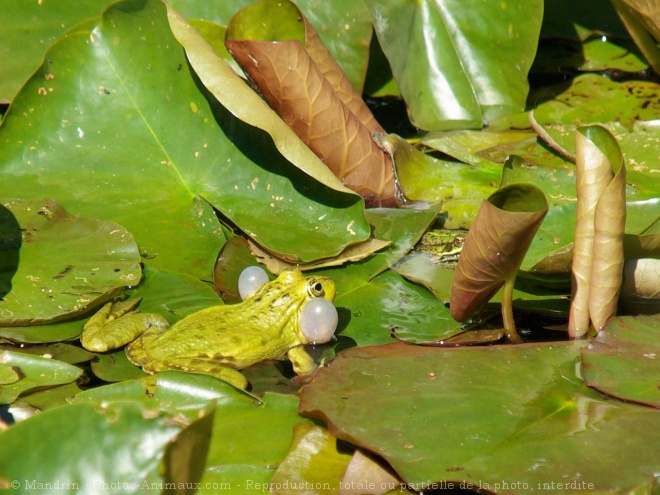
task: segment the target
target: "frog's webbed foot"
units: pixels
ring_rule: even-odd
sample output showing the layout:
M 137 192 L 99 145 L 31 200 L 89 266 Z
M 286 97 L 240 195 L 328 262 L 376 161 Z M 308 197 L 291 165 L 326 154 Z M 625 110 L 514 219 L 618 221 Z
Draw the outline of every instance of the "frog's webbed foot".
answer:
M 81 342 L 84 348 L 93 352 L 104 352 L 118 348 L 134 340 L 148 329 L 153 326 L 164 329 L 169 327 L 167 320 L 156 314 L 140 313 L 134 309 L 139 303 L 141 299 L 137 298 L 130 300 L 116 303 L 110 302 L 103 306 L 97 313 L 92 316 L 84 326 L 81 338 Z
M 248 381 L 239 371 L 208 359 L 182 358 L 169 359 L 165 362 L 151 359 L 147 359 L 142 362 L 134 362 L 129 354 L 131 345 L 126 350 L 127 355 L 133 364 L 141 366 L 145 372 L 152 373 L 167 370 L 178 370 L 209 375 L 227 382 L 236 387 L 243 390 L 247 389 L 248 385 Z
M 291 362 L 295 373 L 300 376 L 305 376 L 309 375 L 315 371 L 317 367 L 316 363 L 314 361 L 305 350 L 303 346 L 298 346 L 290 349 L 287 354 L 288 358 Z

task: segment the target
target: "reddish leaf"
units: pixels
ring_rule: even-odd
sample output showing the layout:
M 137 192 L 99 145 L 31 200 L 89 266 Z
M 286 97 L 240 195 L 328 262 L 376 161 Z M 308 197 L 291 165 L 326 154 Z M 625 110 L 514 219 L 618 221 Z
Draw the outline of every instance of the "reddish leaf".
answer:
M 228 28 L 227 48 L 268 103 L 294 131 L 323 161 L 346 186 L 361 195 L 369 206 L 392 206 L 396 204 L 396 191 L 393 168 L 389 156 L 382 151 L 371 138 L 371 132 L 382 130 L 336 63 L 322 45 L 311 25 L 305 20 L 305 47 L 296 38 L 283 41 L 261 41 L 269 36 L 245 32 L 233 25 L 233 19 Z M 245 9 L 236 15 L 245 16 Z M 265 2 L 259 2 L 262 9 Z M 265 29 L 271 28 L 267 23 Z

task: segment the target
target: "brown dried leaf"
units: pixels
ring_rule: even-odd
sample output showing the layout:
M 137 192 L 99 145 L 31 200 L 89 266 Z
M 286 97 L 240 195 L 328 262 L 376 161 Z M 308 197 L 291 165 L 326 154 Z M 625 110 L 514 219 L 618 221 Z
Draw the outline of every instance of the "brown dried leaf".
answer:
M 547 211 L 548 207 L 544 194 L 536 187 L 530 184 L 513 184 L 499 190 L 483 203 L 466 237 L 454 277 L 450 300 L 451 315 L 458 321 L 465 321 L 483 304 L 489 300 L 506 282 L 514 278 L 531 242 Z M 499 199 L 515 195 L 519 198 L 508 201 L 508 205 L 503 205 Z
M 262 247 L 250 240 L 247 241 L 251 252 L 256 257 L 258 261 L 266 266 L 270 272 L 276 275 L 289 268 L 296 268 L 300 270 L 309 270 L 336 266 L 340 266 L 346 263 L 359 261 L 366 258 L 375 252 L 380 250 L 390 245 L 391 241 L 380 240 L 372 237 L 368 240 L 354 245 L 349 246 L 337 256 L 330 259 L 320 260 L 308 263 L 293 262 L 289 262 L 263 249 Z
M 595 329 L 600 330 L 605 326 L 609 319 L 616 315 L 618 301 L 621 288 L 624 259 L 624 251 L 623 244 L 626 214 L 626 194 L 625 169 L 622 157 L 618 164 L 613 163 L 616 174 L 610 183 L 606 187 L 597 204 L 594 221 L 594 232 L 593 261 L 591 269 L 591 284 L 589 296 L 589 315 Z
M 576 178 L 577 198 L 576 221 L 572 268 L 572 299 L 569 317 L 569 333 L 573 338 L 587 335 L 590 319 L 596 328 L 602 327 L 607 319 L 614 314 L 620 285 L 623 260 L 623 231 L 625 220 L 625 173 L 622 163 L 622 155 L 612 135 L 599 125 L 579 129 L 576 133 Z M 605 190 L 610 189 L 607 197 L 603 197 Z M 618 174 L 615 183 L 613 168 Z M 602 220 L 596 220 L 597 210 Z M 596 241 L 597 229 L 600 239 Z
M 298 41 L 288 41 L 275 43 L 245 40 L 227 40 L 226 44 L 229 51 L 246 73 L 265 99 L 278 114 L 347 187 L 361 195 L 369 206 L 392 206 L 396 204 L 393 168 L 390 159 L 373 141 L 370 132 L 340 99 L 328 81 Z
M 633 295 L 640 298 L 649 299 L 654 299 L 660 302 L 660 259 L 650 258 L 645 258 L 626 262 L 624 272 L 625 281 L 623 288 L 626 296 Z
M 623 3 L 627 5 L 630 9 L 638 15 L 638 21 L 649 31 L 656 41 L 660 41 L 660 2 L 657 0 L 623 0 Z
M 267 102 L 294 131 L 346 186 L 361 195 L 369 206 L 395 206 L 397 198 L 393 167 L 389 156 L 381 150 L 371 138 L 372 131 L 383 131 L 339 66 L 325 48 L 314 29 L 300 13 L 298 17 L 304 21 L 305 44 L 287 34 L 282 41 L 262 41 L 276 38 L 280 33 L 267 22 L 264 26 L 268 33 L 252 33 L 233 26 L 231 21 L 227 32 L 226 47 Z M 244 9 L 234 18 L 250 16 Z M 265 9 L 267 5 L 260 1 L 259 8 Z
M 355 89 L 341 68 L 322 42 L 317 32 L 303 15 L 303 20 L 305 28 L 305 47 L 307 52 L 331 85 L 337 95 L 348 108 L 370 132 L 385 132 L 364 102 L 360 95 Z

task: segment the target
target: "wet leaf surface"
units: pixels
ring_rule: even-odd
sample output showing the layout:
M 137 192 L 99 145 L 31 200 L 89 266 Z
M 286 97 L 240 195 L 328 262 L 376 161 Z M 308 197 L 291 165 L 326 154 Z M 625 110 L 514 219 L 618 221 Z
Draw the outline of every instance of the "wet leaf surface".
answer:
M 629 402 L 656 399 L 653 327 L 620 342 L 616 332 L 603 335 L 593 359 L 600 385 L 614 388 L 609 398 L 580 382 L 578 349 L 565 344 L 450 349 L 414 346 L 396 340 L 432 345 L 472 345 L 501 338 L 502 330 L 465 330 L 449 317 L 446 305 L 454 270 L 437 268 L 407 254 L 433 222 L 469 227 L 480 202 L 499 186 L 517 182 L 534 183 L 546 192 L 550 209 L 523 262 L 512 299 L 524 339 L 564 338 L 575 211 L 574 169 L 530 129 L 528 112 L 504 117 L 482 132 L 462 129 L 429 134 L 415 147 L 433 157 L 417 168 L 399 170 L 418 200 L 444 203 L 419 212 L 406 209 L 363 209 L 362 201 L 346 189 L 230 67 L 215 62 L 230 16 L 252 0 L 171 0 L 202 37 L 171 11 L 169 26 L 161 3 L 149 0 L 122 2 L 100 17 L 88 19 L 48 50 L 50 28 L 67 29 L 59 0 L 30 5 L 0 1 L 0 10 L 10 22 L 0 44 L 10 74 L 0 84 L 24 85 L 0 129 L 0 194 L 6 197 L 55 197 L 73 214 L 118 222 L 136 236 L 145 266 L 143 283 L 122 296 L 142 295 L 141 311 L 157 312 L 171 321 L 220 301 L 210 285 L 211 269 L 217 256 L 215 286 L 229 303 L 241 269 L 256 262 L 242 235 L 269 251 L 277 244 L 276 258 L 324 262 L 373 236 L 393 243 L 359 261 L 313 270 L 336 279 L 340 319 L 337 340 L 309 351 L 326 365 L 303 394 L 303 409 L 313 396 L 340 436 L 366 448 L 374 459 L 388 461 L 408 480 L 461 480 L 484 492 L 528 493 L 534 491 L 582 493 L 653 492 L 657 484 L 658 410 Z M 85 319 L 80 319 L 53 324 L 0 328 L 3 350 L 24 342 L 19 359 L 33 360 L 47 353 L 56 358 L 41 361 L 46 378 L 65 361 L 81 362 L 83 376 L 62 385 L 36 380 L 14 365 L 0 364 L 0 395 L 18 384 L 28 385 L 8 410 L 25 425 L 39 425 L 39 417 L 60 410 L 45 426 L 7 426 L 3 405 L 0 440 L 0 486 L 41 473 L 63 483 L 58 468 L 115 480 L 138 445 L 150 440 L 138 429 L 99 429 L 69 401 L 89 399 L 100 415 L 99 402 L 120 400 L 134 403 L 136 423 L 151 418 L 177 428 L 190 424 L 173 442 L 149 443 L 153 469 L 139 481 L 195 480 L 199 475 L 226 491 L 254 494 L 266 491 L 278 467 L 305 482 L 320 479 L 319 465 L 344 451 L 344 444 L 323 433 L 327 449 L 315 457 L 303 433 L 294 440 L 293 428 L 322 432 L 297 413 L 299 381 L 293 382 L 290 365 L 263 363 L 245 371 L 257 400 L 210 377 L 176 372 L 148 376 L 127 361 L 123 349 L 92 359 L 67 345 L 36 345 L 77 339 Z M 609 2 L 555 0 L 544 5 L 542 40 L 529 81 L 536 86 L 526 101 L 550 136 L 574 152 L 576 126 L 600 122 L 616 136 L 627 163 L 627 234 L 639 234 L 634 253 L 656 263 L 657 253 L 643 249 L 660 229 L 656 87 L 647 73 L 620 73 L 646 65 Z M 296 2 L 359 92 L 370 51 L 367 93 L 398 94 L 389 66 L 411 68 L 414 111 L 432 109 L 429 90 L 448 103 L 452 97 L 423 81 L 433 43 L 410 45 L 444 27 L 432 16 L 411 27 L 405 15 L 386 16 L 400 5 L 377 5 L 384 16 L 373 18 L 397 45 L 386 60 L 372 31 L 371 15 L 362 2 L 301 0 Z M 10 211 L 0 209 L 0 301 L 18 284 L 20 226 Z M 484 45 L 489 52 L 506 42 L 504 16 L 522 14 L 513 3 L 492 1 Z M 388 128 L 413 137 L 403 104 L 371 99 Z M 657 290 L 657 270 L 646 267 L 634 274 L 634 284 L 652 296 Z M 31 77 L 12 68 L 14 63 L 39 64 L 29 43 L 38 42 L 46 63 Z M 330 484 L 315 490 L 337 493 L 341 459 L 324 479 Z M 463 28 L 470 13 L 457 4 L 447 17 Z M 436 7 L 422 4 L 406 7 L 415 19 Z M 504 66 L 485 52 L 478 61 L 499 70 Z M 125 407 L 111 404 L 110 421 L 120 422 Z M 525 40 L 510 40 L 522 55 L 532 45 Z M 364 467 L 351 479 L 359 483 L 368 479 Z M 524 16 L 512 28 L 532 29 Z M 312 460 L 294 461 L 295 453 L 312 454 Z M 486 310 L 499 309 L 500 291 Z M 616 445 L 617 465 L 606 462 Z M 614 319 L 615 325 L 634 328 L 627 320 Z M 607 74 L 578 75 L 604 67 Z M 490 68 L 478 73 L 492 83 Z M 474 121 L 482 126 L 484 106 Z M 173 29 L 187 52 L 170 36 Z M 111 452 L 99 445 L 106 436 Z M 131 442 L 131 451 L 114 447 Z M 514 96 L 524 102 L 525 88 Z M 219 403 L 212 417 L 210 402 Z
M 530 487 L 539 488 L 538 483 L 590 483 L 592 494 L 653 486 L 653 473 L 658 471 L 658 455 L 660 414 L 654 409 L 606 399 L 584 386 L 579 375 L 579 344 L 554 344 L 445 349 L 393 344 L 388 346 L 348 350 L 317 374 L 312 383 L 302 390 L 300 412 L 327 423 L 333 435 L 365 448 L 386 459 L 405 481 L 420 487 L 444 480 L 471 483 L 477 488 L 493 489 L 503 480 L 516 480 L 520 487 L 510 487 L 508 493 L 528 493 Z M 609 461 L 600 454 L 618 444 L 620 453 L 617 470 L 608 469 Z
M 655 316 L 625 316 L 614 318 L 590 343 L 582 352 L 583 373 L 586 384 L 602 392 L 623 400 L 647 404 L 660 409 L 660 367 L 657 362 L 660 357 L 660 317 Z
M 44 357 L 48 359 L 52 359 L 70 364 L 75 364 L 87 362 L 94 357 L 94 354 L 74 345 L 62 343 L 56 343 L 48 345 L 40 345 L 19 347 L 4 345 L 0 345 L 0 351 L 6 350 L 29 355 Z
M 466 164 L 436 159 L 423 153 L 412 146 L 400 137 L 395 135 L 377 135 L 373 136 L 379 144 L 392 157 L 402 192 L 406 198 L 412 201 L 423 201 L 441 204 L 448 217 L 443 227 L 450 229 L 469 228 L 478 210 L 479 203 L 494 191 L 500 179 L 501 167 L 491 163 L 488 167 L 476 167 Z
M 468 128 L 480 128 L 482 124 L 500 116 L 516 112 L 524 107 L 525 101 L 520 97 L 528 92 L 527 73 L 533 60 L 540 27 L 542 4 L 538 2 L 528 2 L 514 6 L 499 2 L 486 2 L 478 9 L 462 9 L 459 1 L 441 5 L 426 1 L 413 4 L 400 1 L 384 4 L 371 0 L 365 3 L 370 12 L 379 41 L 392 67 L 392 71 L 409 107 L 413 124 L 425 130 Z M 433 42 L 429 43 L 424 33 L 434 32 Z M 485 29 L 473 29 L 473 25 L 482 25 Z M 413 29 L 401 29 L 401 26 L 417 26 Z M 492 36 L 495 32 L 508 34 L 504 36 Z M 512 49 L 516 56 L 511 58 Z
M 83 374 L 81 369 L 66 363 L 42 357 L 32 356 L 26 354 L 4 350 L 0 352 L 0 365 L 14 369 L 20 379 L 16 381 L 9 379 L 7 385 L 0 385 L 0 404 L 10 404 L 23 393 L 30 390 L 70 383 L 79 378 Z
M 428 339 L 443 339 L 462 331 L 459 325 L 451 316 L 448 308 L 431 293 L 416 285 L 407 281 L 393 271 L 388 271 L 374 278 L 370 283 L 336 296 L 335 304 L 340 312 L 340 325 L 345 324 L 340 335 L 354 340 L 358 346 L 379 345 L 393 342 L 391 331 L 413 333 L 419 337 L 423 335 Z M 350 311 L 346 319 L 342 310 Z
M 90 17 L 100 15 L 106 6 L 113 2 L 100 2 L 96 0 L 84 0 L 77 4 L 77 9 L 71 9 L 67 0 L 57 0 L 49 2 L 16 3 L 11 0 L 3 0 L 0 4 L 0 9 L 3 13 L 3 38 L 0 44 L 0 56 L 4 61 L 0 69 L 0 102 L 11 102 L 23 83 L 40 64 L 46 48 L 69 29 Z
M 266 393 L 259 404 L 245 396 L 219 402 L 213 427 L 213 437 L 202 482 L 219 483 L 227 483 L 234 490 L 250 493 L 256 490 L 263 491 L 275 472 L 275 468 L 284 460 L 293 439 L 294 426 L 300 424 L 308 424 L 308 420 L 297 415 L 297 397 Z M 199 493 L 218 493 L 211 488 L 204 488 Z
M 138 248 L 131 234 L 116 223 L 81 217 L 68 213 L 58 202 L 51 200 L 3 200 L 4 207 L 11 211 L 22 231 L 22 240 L 19 244 L 20 250 L 20 262 L 17 256 L 13 273 L 2 273 L 11 276 L 7 282 L 11 290 L 0 302 L 0 326 L 17 326 L 55 322 L 76 317 L 90 311 L 118 293 L 125 286 L 137 284 L 141 278 L 140 258 Z
M 170 415 L 147 409 L 135 402 L 119 402 L 101 407 L 87 402 L 53 409 L 37 415 L 2 433 L 3 447 L 0 451 L 0 479 L 7 484 L 12 480 L 20 480 L 18 489 L 27 491 L 31 489 L 84 491 L 88 492 L 105 490 L 120 491 L 125 494 L 142 493 L 143 484 L 161 483 L 165 481 L 160 469 L 163 448 L 182 430 L 182 424 Z M 50 439 L 48 449 L 38 448 L 46 437 Z

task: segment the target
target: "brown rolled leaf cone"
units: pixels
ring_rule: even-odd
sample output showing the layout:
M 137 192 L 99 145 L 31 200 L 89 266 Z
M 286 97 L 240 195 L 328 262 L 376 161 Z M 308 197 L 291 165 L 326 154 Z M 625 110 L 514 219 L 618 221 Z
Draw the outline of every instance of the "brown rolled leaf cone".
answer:
M 346 186 L 362 196 L 368 206 L 395 206 L 397 197 L 393 166 L 390 159 L 376 144 L 371 137 L 371 132 L 338 96 L 331 84 L 299 41 L 267 42 L 247 40 L 226 40 L 226 46 L 230 52 L 268 103 L 295 132 Z
M 450 298 L 450 311 L 453 318 L 460 322 L 468 320 L 479 307 L 487 302 L 504 284 L 507 279 L 514 277 L 533 239 L 547 212 L 547 208 L 541 211 L 531 212 L 515 212 L 502 210 L 485 199 L 466 237 L 453 280 Z
M 626 213 L 626 197 L 625 166 L 621 165 L 618 171 L 610 183 L 606 187 L 597 204 L 594 219 L 594 233 L 593 256 L 589 297 L 589 313 L 592 324 L 597 331 L 601 330 L 611 318 L 616 315 L 622 280 L 624 261 L 624 236 Z
M 594 257 L 593 252 L 595 229 L 594 221 L 598 202 L 603 192 L 613 177 L 612 166 L 607 158 L 599 148 L 580 132 L 576 132 L 576 190 L 577 194 L 576 219 L 572 267 L 572 289 L 571 304 L 569 316 L 569 335 L 573 338 L 578 338 L 587 334 L 590 324 L 589 305 Z

